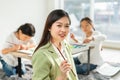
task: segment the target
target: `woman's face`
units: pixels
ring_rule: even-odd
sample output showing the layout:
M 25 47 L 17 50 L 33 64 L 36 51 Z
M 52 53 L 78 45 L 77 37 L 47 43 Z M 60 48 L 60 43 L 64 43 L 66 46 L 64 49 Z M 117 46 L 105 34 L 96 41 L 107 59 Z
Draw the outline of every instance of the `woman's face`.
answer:
M 67 17 L 63 17 L 61 18 L 52 24 L 51 28 L 49 30 L 52 37 L 50 38 L 54 41 L 59 41 L 60 42 L 64 40 L 69 32 L 69 27 L 70 23 L 68 18 Z
M 19 32 L 19 39 L 23 41 L 27 41 L 31 39 L 31 37 L 22 33 L 21 29 Z
M 84 21 L 81 22 L 81 28 L 84 33 L 87 33 L 92 31 L 92 25 L 88 23 L 88 22 L 84 20 Z

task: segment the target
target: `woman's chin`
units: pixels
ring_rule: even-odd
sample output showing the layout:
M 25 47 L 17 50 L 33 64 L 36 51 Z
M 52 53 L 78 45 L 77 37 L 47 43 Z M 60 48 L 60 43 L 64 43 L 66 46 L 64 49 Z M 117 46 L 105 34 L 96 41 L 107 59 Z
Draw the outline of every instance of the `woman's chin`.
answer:
M 60 41 L 62 41 L 66 38 L 61 38 Z

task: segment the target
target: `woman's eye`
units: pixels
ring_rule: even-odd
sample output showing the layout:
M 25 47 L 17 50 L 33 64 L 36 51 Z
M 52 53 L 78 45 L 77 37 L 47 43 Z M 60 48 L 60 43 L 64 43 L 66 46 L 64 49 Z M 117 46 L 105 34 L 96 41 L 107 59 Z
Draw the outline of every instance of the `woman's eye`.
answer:
M 70 26 L 66 26 L 64 27 L 68 27 Z
M 59 27 L 61 27 L 61 25 L 56 25 Z

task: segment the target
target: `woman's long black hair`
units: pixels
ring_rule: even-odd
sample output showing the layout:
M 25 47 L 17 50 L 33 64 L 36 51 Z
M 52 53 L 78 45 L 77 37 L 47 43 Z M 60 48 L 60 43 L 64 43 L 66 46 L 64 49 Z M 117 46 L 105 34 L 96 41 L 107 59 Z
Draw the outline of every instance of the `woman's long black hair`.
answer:
M 61 18 L 65 16 L 68 17 L 70 23 L 68 24 L 72 24 L 71 23 L 68 13 L 63 10 L 59 9 L 55 9 L 57 10 L 54 10 L 48 15 L 45 25 L 44 29 L 41 40 L 40 41 L 40 42 L 35 50 L 35 51 L 39 49 L 41 47 L 46 44 L 50 41 L 51 35 L 49 31 L 49 30 L 54 22 L 55 22 Z

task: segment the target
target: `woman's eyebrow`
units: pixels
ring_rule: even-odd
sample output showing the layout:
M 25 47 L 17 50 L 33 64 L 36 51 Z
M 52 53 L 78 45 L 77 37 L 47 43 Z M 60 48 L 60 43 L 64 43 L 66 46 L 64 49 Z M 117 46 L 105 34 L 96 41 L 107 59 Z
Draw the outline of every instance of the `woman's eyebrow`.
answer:
M 60 22 L 56 21 L 56 23 L 62 24 L 62 22 Z

